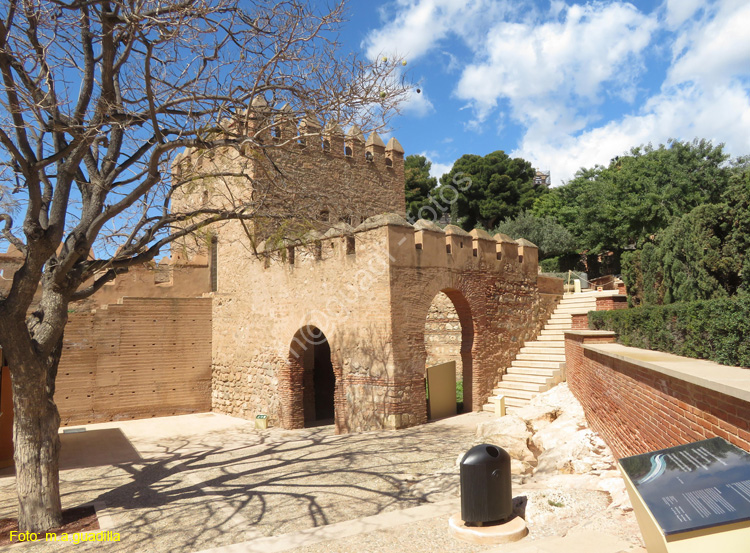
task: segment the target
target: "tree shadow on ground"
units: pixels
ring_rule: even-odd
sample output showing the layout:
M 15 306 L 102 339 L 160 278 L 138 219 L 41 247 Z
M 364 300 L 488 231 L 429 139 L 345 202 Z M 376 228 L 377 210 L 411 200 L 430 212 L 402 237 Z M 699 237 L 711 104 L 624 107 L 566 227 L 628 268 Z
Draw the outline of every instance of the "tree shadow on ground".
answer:
M 228 447 L 216 444 L 217 435 L 204 442 L 193 439 L 171 439 L 158 453 L 138 462 L 121 463 L 108 469 L 94 481 L 79 481 L 77 485 L 91 488 L 120 521 L 124 549 L 152 550 L 157 540 L 161 551 L 174 551 L 232 543 L 256 537 L 282 534 L 423 504 L 430 501 L 433 492 L 421 490 L 415 484 L 420 476 L 453 466 L 462 446 L 456 429 L 430 425 L 429 433 L 420 427 L 394 432 L 372 432 L 334 436 L 332 427 L 317 427 L 302 431 L 227 434 L 227 443 L 238 444 Z

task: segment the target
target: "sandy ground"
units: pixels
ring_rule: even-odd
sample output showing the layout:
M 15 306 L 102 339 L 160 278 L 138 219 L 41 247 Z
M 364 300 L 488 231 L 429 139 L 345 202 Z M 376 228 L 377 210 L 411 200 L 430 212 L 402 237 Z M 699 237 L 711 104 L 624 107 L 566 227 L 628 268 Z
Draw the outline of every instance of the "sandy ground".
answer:
M 13 551 L 88 550 L 155 552 L 195 552 L 275 536 L 287 536 L 338 523 L 403 510 L 403 519 L 391 519 L 392 530 L 378 526 L 332 541 L 303 542 L 299 547 L 279 546 L 279 550 L 296 550 L 304 553 L 384 550 L 473 552 L 489 549 L 457 542 L 446 534 L 447 512 L 459 511 L 457 457 L 478 442 L 475 433 L 476 424 L 494 417 L 485 413 L 473 413 L 401 431 L 334 435 L 332 425 L 290 432 L 277 429 L 258 431 L 251 422 L 211 413 L 205 414 L 87 426 L 85 432 L 62 434 L 61 487 L 64 508 L 93 502 L 99 505 L 106 524 L 120 535 L 120 542 L 71 544 L 39 542 L 11 547 Z M 552 503 L 564 505 L 555 516 L 566 524 L 546 525 L 550 532 L 587 523 L 607 531 L 624 527 L 611 517 L 596 521 L 610 501 L 604 493 L 573 489 L 562 499 L 554 497 Z M 0 517 L 15 516 L 16 501 L 14 476 L 0 472 Z M 517 496 L 539 497 L 542 505 L 552 490 L 525 489 L 517 477 Z M 409 524 L 408 514 L 416 507 L 431 505 L 435 508 Z M 545 526 L 538 526 L 530 537 L 545 537 Z

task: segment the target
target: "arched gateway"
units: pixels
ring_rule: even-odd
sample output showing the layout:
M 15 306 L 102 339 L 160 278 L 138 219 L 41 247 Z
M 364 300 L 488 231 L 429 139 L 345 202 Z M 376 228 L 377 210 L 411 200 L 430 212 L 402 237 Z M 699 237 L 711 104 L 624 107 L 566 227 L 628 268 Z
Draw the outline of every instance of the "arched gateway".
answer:
M 311 235 L 310 240 L 249 254 L 239 240 L 219 242 L 224 263 L 219 264 L 219 282 L 224 284 L 215 301 L 213 324 L 215 362 L 241 367 L 248 378 L 217 383 L 244 407 L 230 411 L 252 417 L 256 413 L 267 413 L 272 425 L 295 428 L 334 418 L 337 432 L 400 428 L 426 422 L 425 369 L 428 355 L 425 346 L 425 322 L 434 299 L 441 291 L 449 297 L 460 321 L 465 411 L 480 409 L 491 393 L 500 371 L 508 366 L 525 341 L 533 337 L 563 293 L 540 293 L 536 247 L 528 242 L 475 230 L 469 233 L 450 225 L 443 229 L 423 220 L 412 225 L 394 214 L 369 218 L 355 229 L 341 223 L 323 235 Z M 247 321 L 238 330 L 236 320 Z
M 290 408 L 296 415 L 295 420 L 302 420 L 305 427 L 334 423 L 335 410 L 335 388 L 336 380 L 333 367 L 330 344 L 322 331 L 316 327 L 308 325 L 297 331 L 292 340 L 289 352 L 290 371 L 293 381 Z

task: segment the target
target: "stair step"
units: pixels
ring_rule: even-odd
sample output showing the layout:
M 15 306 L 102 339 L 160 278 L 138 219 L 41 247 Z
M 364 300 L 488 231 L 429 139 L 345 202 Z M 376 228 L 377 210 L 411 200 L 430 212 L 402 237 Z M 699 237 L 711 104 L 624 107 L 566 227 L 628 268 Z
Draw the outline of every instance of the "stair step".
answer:
M 502 376 L 505 380 L 508 376 L 517 375 L 540 376 L 548 378 L 555 378 L 561 371 L 561 369 L 526 367 L 509 367 L 506 371 L 506 375 Z
M 564 355 L 564 348 L 558 347 L 545 347 L 525 346 L 521 348 L 519 353 L 524 354 L 538 354 L 545 355 L 549 354 L 560 355 Z
M 564 334 L 542 335 L 536 337 L 536 341 L 543 343 L 558 343 L 564 344 Z
M 552 361 L 565 362 L 565 354 L 535 354 L 519 353 L 516 357 L 517 360 L 538 361 Z
M 519 408 L 528 405 L 530 399 L 524 398 L 518 398 L 506 397 L 505 401 L 506 407 L 506 411 L 508 407 L 512 407 Z
M 537 368 L 560 369 L 566 364 L 564 362 L 556 361 L 544 361 L 522 360 L 516 359 L 511 362 L 512 367 Z
M 584 314 L 590 311 L 595 311 L 597 306 L 593 305 L 589 306 L 585 305 L 580 305 L 582 306 L 577 306 L 565 308 L 557 313 L 571 315 Z
M 572 319 L 572 315 L 570 313 L 566 313 L 554 312 L 550 315 L 550 320 L 570 320 Z
M 520 392 L 538 393 L 544 391 L 549 388 L 546 384 L 523 382 L 507 382 L 503 380 L 499 382 L 493 390 L 493 394 L 498 394 L 509 395 L 517 397 L 516 394 Z
M 604 290 L 600 292 L 593 289 L 586 289 L 588 290 L 577 293 L 564 293 L 563 299 L 571 298 L 590 297 L 605 297 L 611 295 L 619 295 L 619 290 Z
M 534 341 L 524 342 L 524 347 L 532 347 L 551 348 L 555 348 L 559 349 L 564 348 L 564 340 L 544 341 Z
M 564 339 L 564 329 L 544 329 L 539 332 L 543 336 L 556 336 L 560 338 L 558 339 Z
M 492 392 L 493 396 L 502 395 L 506 398 L 506 405 L 508 404 L 508 400 L 512 398 L 517 398 L 530 400 L 534 397 L 539 394 L 539 391 L 523 390 L 519 389 L 503 388 L 495 388 Z
M 567 323 L 550 323 L 546 324 L 543 328 L 545 330 L 570 330 L 571 328 L 571 323 L 569 322 Z
M 554 380 L 552 376 L 542 375 L 535 375 L 512 373 L 506 373 L 502 378 L 502 382 L 511 382 L 530 383 L 546 385 L 552 384 Z
M 512 414 L 516 412 L 528 404 L 530 400 L 523 398 L 514 398 L 505 396 L 505 402 L 506 414 Z M 483 405 L 483 411 L 488 412 L 495 413 L 495 404 L 492 400 L 492 397 L 490 397 L 490 402 Z

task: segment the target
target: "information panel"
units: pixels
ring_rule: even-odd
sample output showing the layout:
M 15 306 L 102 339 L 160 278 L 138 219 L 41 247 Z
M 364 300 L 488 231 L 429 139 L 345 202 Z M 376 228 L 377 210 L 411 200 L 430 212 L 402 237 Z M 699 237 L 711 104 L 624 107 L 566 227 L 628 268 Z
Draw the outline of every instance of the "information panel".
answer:
M 633 483 L 665 535 L 673 534 L 750 520 L 750 454 L 718 437 L 693 443 L 621 459 L 620 464 Z

